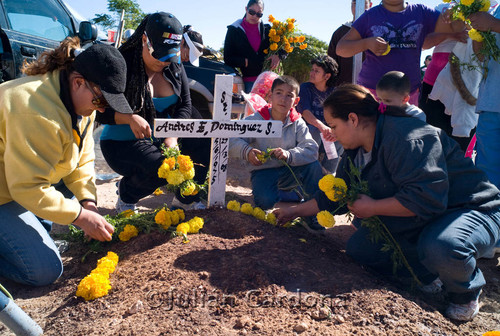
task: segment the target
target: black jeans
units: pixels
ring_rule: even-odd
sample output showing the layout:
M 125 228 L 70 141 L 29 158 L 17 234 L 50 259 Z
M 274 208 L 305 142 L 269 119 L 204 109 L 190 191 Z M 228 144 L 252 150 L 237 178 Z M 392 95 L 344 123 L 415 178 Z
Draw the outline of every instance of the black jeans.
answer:
M 103 155 L 108 164 L 114 171 L 123 176 L 120 185 L 119 195 L 124 203 L 136 203 L 141 199 L 151 194 L 159 187 L 166 185 L 166 180 L 158 177 L 158 170 L 164 159 L 160 149 L 161 141 L 157 140 L 153 142 L 149 139 L 143 139 L 139 140 L 124 141 L 108 140 L 101 140 L 100 144 Z M 201 185 L 205 180 L 208 169 L 210 154 L 210 139 L 185 138 L 179 140 L 182 155 L 189 155 L 195 164 L 195 174 L 194 181 Z M 199 195 L 183 197 L 177 191 L 176 196 L 183 203 L 188 204 L 194 201 L 199 201 Z

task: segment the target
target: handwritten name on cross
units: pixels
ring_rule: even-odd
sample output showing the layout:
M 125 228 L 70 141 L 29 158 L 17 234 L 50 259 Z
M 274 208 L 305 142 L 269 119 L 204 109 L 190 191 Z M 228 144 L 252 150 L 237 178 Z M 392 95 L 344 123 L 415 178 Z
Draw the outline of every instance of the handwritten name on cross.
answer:
M 205 137 L 212 137 L 211 151 L 208 202 L 208 206 L 225 206 L 225 194 L 228 159 L 228 154 L 229 138 L 242 137 L 258 138 L 261 137 L 281 137 L 282 133 L 282 122 L 273 120 L 265 121 L 231 120 L 232 94 L 233 76 L 227 75 L 216 75 L 214 98 L 214 107 L 213 120 L 191 119 L 155 119 L 154 126 L 154 134 L 156 138 L 177 137 L 183 138 L 192 137 L 200 138 Z

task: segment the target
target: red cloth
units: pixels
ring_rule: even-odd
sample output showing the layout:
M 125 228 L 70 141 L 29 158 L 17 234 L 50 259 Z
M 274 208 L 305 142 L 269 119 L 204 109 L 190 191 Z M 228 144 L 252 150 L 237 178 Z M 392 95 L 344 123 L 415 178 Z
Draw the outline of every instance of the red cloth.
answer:
M 424 75 L 423 82 L 433 86 L 441 70 L 445 67 L 448 62 L 448 58 L 450 53 L 438 53 L 440 52 L 432 54 L 432 59 L 427 68 Z
M 270 110 L 270 106 L 269 104 L 265 106 L 258 111 L 260 115 L 265 119 L 263 120 L 270 120 L 271 118 Z M 289 115 L 291 122 L 295 122 L 297 120 L 301 118 L 301 114 L 297 112 L 295 108 L 292 108 L 289 113 Z

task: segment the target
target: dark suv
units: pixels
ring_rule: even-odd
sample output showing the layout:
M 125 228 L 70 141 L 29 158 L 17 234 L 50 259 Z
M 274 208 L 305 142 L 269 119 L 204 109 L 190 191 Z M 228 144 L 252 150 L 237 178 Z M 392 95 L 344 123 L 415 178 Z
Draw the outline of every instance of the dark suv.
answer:
M 37 59 L 43 51 L 57 47 L 62 40 L 69 36 L 79 36 L 83 42 L 94 40 L 97 35 L 97 29 L 87 21 L 80 22 L 60 0 L 0 0 L 0 61 L 1 67 L 0 82 L 16 78 L 21 76 L 20 67 L 25 60 Z

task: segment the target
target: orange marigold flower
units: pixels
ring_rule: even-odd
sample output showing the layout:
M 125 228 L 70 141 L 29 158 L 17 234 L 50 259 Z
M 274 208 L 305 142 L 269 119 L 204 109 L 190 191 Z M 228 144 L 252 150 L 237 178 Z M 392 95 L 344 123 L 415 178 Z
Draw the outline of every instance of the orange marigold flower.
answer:
M 278 47 L 277 43 L 273 43 L 271 44 L 269 49 L 273 51 L 277 50 L 278 48 Z
M 308 44 L 307 46 L 307 43 L 305 43 L 301 45 L 300 44 L 299 49 L 303 50 L 307 48 Z
M 302 43 L 303 42 L 305 41 L 305 36 L 302 35 L 298 37 L 298 42 Z

